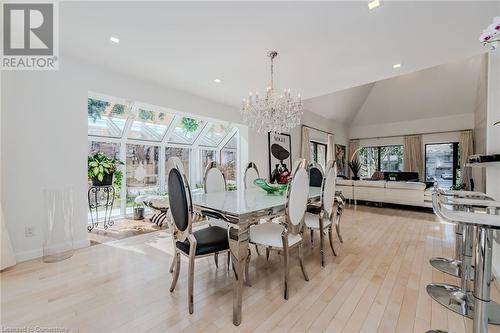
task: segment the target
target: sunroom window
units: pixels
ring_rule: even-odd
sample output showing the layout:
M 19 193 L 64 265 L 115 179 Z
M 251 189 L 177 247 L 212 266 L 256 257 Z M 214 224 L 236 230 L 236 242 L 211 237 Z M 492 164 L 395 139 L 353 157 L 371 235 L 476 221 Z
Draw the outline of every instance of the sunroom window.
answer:
M 145 145 L 127 144 L 126 159 L 126 182 L 127 212 L 131 212 L 131 208 L 133 207 L 135 198 L 139 195 L 144 194 L 157 194 L 159 190 L 159 146 Z
M 130 114 L 129 105 L 122 103 L 116 103 L 96 98 L 88 98 L 88 131 L 89 135 L 108 137 L 121 137 L 123 133 L 127 119 Z
M 216 124 L 214 123 L 209 125 L 210 127 L 201 140 L 200 145 L 210 147 L 217 147 L 222 141 L 233 129 L 231 126 L 222 124 Z
M 209 120 L 140 102 L 110 97 L 92 93 L 88 99 L 88 155 L 100 152 L 111 158 L 117 158 L 125 163 L 119 167 L 123 174 L 123 178 L 114 176 L 116 194 L 113 209 L 113 216 L 131 217 L 135 204 L 136 197 L 143 194 L 166 195 L 167 186 L 166 161 L 173 156 L 180 157 L 192 191 L 202 188 L 204 172 L 208 164 L 215 160 L 226 176 L 229 189 L 236 189 L 238 180 L 238 141 L 239 133 L 236 126 L 224 121 Z
M 138 139 L 158 142 L 162 140 L 168 128 L 174 117 L 174 115 L 169 113 L 155 111 L 139 108 L 136 116 L 129 131 L 128 136 L 131 139 Z
M 206 122 L 188 117 L 183 117 L 176 125 L 174 129 L 173 134 L 169 142 L 173 143 L 188 144 L 192 144 L 198 136 L 200 132 L 203 128 Z

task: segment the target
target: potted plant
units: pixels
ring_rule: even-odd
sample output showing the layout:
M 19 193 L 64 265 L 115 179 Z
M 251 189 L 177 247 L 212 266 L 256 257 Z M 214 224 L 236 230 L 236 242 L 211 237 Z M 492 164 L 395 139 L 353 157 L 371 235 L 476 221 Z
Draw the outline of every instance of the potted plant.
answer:
M 353 180 L 358 180 L 360 179 L 358 175 L 360 170 L 361 170 L 361 164 L 358 159 L 353 159 L 347 163 L 353 174 L 352 179 Z
M 92 180 L 92 184 L 95 186 L 107 186 L 113 184 L 113 176 L 117 174 L 120 184 L 117 184 L 121 186 L 121 171 L 117 169 L 119 165 L 123 165 L 123 162 L 115 158 L 109 158 L 101 152 L 88 156 L 88 178 Z

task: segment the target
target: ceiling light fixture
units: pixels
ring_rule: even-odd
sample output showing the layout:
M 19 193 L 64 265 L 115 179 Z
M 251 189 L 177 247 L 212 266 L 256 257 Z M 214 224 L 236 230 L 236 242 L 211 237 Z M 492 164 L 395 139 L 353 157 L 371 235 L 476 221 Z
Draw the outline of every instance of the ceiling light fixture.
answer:
M 378 0 L 373 0 L 368 3 L 368 8 L 371 10 L 380 6 L 380 1 Z
M 241 111 L 244 123 L 262 133 L 272 132 L 279 133 L 288 132 L 295 127 L 300 124 L 302 113 L 303 115 L 303 106 L 300 94 L 295 98 L 291 96 L 290 89 L 286 89 L 280 94 L 274 90 L 273 79 L 273 60 L 279 54 L 275 51 L 269 51 L 271 79 L 270 84 L 267 88 L 263 96 L 259 96 L 258 92 L 253 96 L 250 92 L 248 99 L 243 99 L 241 107 Z
M 120 39 L 116 37 L 113 36 L 109 36 L 111 37 L 109 38 L 111 42 L 118 44 L 120 41 Z
M 221 83 L 221 79 L 216 78 L 215 80 L 214 78 L 214 82 L 217 83 Z
M 396 64 L 394 64 L 393 67 L 395 69 L 399 68 L 403 65 L 400 63 Z

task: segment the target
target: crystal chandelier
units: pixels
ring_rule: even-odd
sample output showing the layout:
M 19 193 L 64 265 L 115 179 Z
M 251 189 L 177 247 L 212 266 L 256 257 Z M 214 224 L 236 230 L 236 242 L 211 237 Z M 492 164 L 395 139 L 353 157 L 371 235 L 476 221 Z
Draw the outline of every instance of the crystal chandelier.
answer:
M 250 93 L 248 99 L 243 99 L 241 109 L 243 120 L 248 126 L 257 129 L 259 133 L 275 132 L 277 133 L 288 132 L 295 127 L 300 124 L 301 117 L 303 113 L 303 106 L 300 94 L 295 100 L 290 93 L 290 89 L 285 89 L 282 94 L 275 93 L 273 83 L 273 64 L 274 58 L 279 54 L 275 51 L 267 52 L 271 62 L 271 77 L 270 86 L 267 87 L 265 95 L 261 97 L 257 91 L 254 96 Z

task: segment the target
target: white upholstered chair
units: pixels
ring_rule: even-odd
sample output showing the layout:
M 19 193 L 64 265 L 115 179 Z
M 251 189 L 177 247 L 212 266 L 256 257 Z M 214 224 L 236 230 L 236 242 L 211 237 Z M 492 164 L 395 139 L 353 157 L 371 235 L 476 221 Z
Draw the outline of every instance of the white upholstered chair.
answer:
M 335 199 L 336 195 L 335 190 L 336 174 L 336 168 L 332 166 L 329 170 L 325 178 L 323 178 L 322 185 L 322 190 L 320 204 L 318 212 L 307 212 L 305 215 L 305 224 L 308 229 L 311 230 L 311 243 L 314 230 L 320 230 L 320 241 L 321 265 L 324 266 L 324 231 L 328 230 L 330 246 L 334 255 L 336 255 L 333 245 L 333 227 L 335 227 L 337 222 L 337 210 L 335 206 Z
M 258 187 L 253 183 L 255 179 L 259 178 L 259 172 L 257 167 L 255 163 L 251 162 L 247 165 L 244 176 L 244 185 L 245 189 L 249 189 Z
M 226 191 L 226 182 L 225 177 L 221 170 L 217 166 L 216 162 L 213 161 L 208 164 L 206 169 L 204 179 L 204 189 L 205 193 L 209 193 L 220 192 Z
M 276 250 L 284 256 L 284 298 L 288 300 L 289 288 L 289 252 L 291 248 L 298 247 L 298 253 L 302 272 L 306 281 L 309 281 L 303 261 L 302 247 L 303 243 L 304 218 L 309 194 L 309 177 L 306 169 L 307 163 L 305 160 L 301 160 L 294 171 L 294 175 L 289 185 L 287 193 L 285 214 L 279 219 L 279 223 L 272 222 L 268 222 L 256 225 L 250 227 L 250 243 L 261 245 L 271 250 Z

